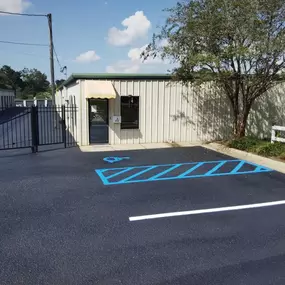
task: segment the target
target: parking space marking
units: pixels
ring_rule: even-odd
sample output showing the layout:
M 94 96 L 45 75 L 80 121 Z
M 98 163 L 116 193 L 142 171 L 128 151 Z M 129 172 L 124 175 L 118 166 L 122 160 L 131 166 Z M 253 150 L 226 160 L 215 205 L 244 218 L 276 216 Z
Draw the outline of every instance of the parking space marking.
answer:
M 140 171 L 139 172 L 128 177 L 120 181 L 121 184 L 126 183 L 132 179 L 141 175 L 147 172 L 152 170 L 153 169 L 157 167 L 158 166 L 152 166 Z
M 126 168 L 109 176 L 108 176 L 105 178 L 110 179 L 122 174 L 129 171 L 133 169 L 131 166 L 130 168 Z
M 164 213 L 158 214 L 139 216 L 129 217 L 129 221 L 133 222 L 134 221 L 138 221 L 154 219 L 165 218 L 169 217 L 186 216 L 190 215 L 209 214 L 214 213 L 231 211 L 244 210 L 259 208 L 276 206 L 285 205 L 285 199 L 280 201 L 269 202 L 263 203 L 244 205 L 234 206 L 217 208 L 207 209 L 196 210 L 177 212 Z
M 133 166 L 117 168 L 95 169 L 95 171 L 101 179 L 104 185 L 115 185 L 131 183 L 136 183 L 158 181 L 171 180 L 195 178 L 232 175 L 249 174 L 253 174 L 273 171 L 273 170 L 253 163 L 242 160 L 222 160 L 220 161 L 214 161 L 192 162 L 188 163 L 166 164 L 142 166 Z M 224 166 L 227 170 L 221 171 Z M 108 174 L 111 170 L 112 174 Z

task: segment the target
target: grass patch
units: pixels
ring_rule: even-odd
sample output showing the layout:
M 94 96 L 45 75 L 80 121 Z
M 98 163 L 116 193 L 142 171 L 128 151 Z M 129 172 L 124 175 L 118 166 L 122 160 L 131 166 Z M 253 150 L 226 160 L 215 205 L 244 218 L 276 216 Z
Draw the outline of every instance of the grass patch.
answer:
M 273 157 L 285 160 L 285 144 L 277 142 L 273 144 L 270 141 L 266 140 L 261 140 L 256 138 L 250 137 L 243 137 L 245 138 L 238 139 L 234 139 L 226 143 L 227 146 L 233 148 L 245 151 L 254 153 L 262 156 L 269 157 Z

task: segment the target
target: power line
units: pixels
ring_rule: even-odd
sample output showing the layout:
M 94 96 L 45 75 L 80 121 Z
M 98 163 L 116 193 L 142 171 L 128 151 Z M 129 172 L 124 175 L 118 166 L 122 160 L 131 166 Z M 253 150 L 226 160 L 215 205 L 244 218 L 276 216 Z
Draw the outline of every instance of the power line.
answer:
M 46 17 L 48 21 L 49 33 L 49 38 L 50 42 L 49 46 L 50 54 L 50 60 L 51 80 L 51 89 L 53 101 L 54 104 L 55 102 L 55 89 L 54 70 L 54 54 L 53 39 L 52 20 L 52 15 L 51 13 L 47 14 L 37 14 L 17 13 L 4 11 L 0 11 L 0 14 L 15 15 L 21 16 L 38 17 Z M 10 42 L 6 42 L 2 41 L 2 43 L 16 44 L 20 45 L 47 46 L 47 45 L 38 44 L 22 43 Z
M 59 60 L 58 56 L 54 47 L 53 45 L 53 48 L 54 52 L 56 59 L 56 60 L 60 68 L 60 72 L 64 74 L 66 77 L 67 75 L 67 66 L 62 66 Z
M 12 52 L 16 57 L 16 55 L 27 56 L 31 56 L 43 59 L 46 59 L 46 56 L 37 54 L 29 53 L 22 52 L 18 51 L 14 51 Z M 1 52 L 6 52 L 7 54 L 7 50 L 0 49 Z
M 61 70 L 62 68 L 62 67 L 59 61 L 59 59 L 55 49 L 53 45 L 53 47 L 54 53 L 58 64 L 60 68 Z
M 8 44 L 19 45 L 34 46 L 39 46 L 46 47 L 50 45 L 45 44 L 29 43 L 20 42 L 6 41 L 1 41 L 0 39 L 0 43 Z
M 47 17 L 47 15 L 43 14 L 33 14 L 21 13 L 17 13 L 4 11 L 0 11 L 0 14 L 15 15 L 22 16 L 37 17 Z

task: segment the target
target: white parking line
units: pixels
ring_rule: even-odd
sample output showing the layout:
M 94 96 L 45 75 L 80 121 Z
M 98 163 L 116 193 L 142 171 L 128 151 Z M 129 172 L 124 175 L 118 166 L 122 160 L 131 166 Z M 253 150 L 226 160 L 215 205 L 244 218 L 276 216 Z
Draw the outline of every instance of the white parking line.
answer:
M 234 206 L 218 208 L 206 209 L 188 211 L 174 212 L 157 214 L 140 216 L 130 217 L 129 216 L 129 221 L 137 221 L 153 219 L 182 216 L 191 215 L 196 215 L 200 214 L 213 213 L 231 211 L 243 210 L 250 209 L 266 207 L 282 205 L 285 205 L 285 199 L 280 201 L 269 202 L 263 203 L 244 205 Z

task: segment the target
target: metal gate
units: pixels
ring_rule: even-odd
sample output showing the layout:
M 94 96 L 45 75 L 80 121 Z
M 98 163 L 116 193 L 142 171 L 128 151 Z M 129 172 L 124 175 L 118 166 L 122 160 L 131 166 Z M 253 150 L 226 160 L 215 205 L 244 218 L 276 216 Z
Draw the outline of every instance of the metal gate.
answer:
M 0 120 L 0 150 L 31 148 L 32 152 L 37 152 L 40 146 L 57 145 L 61 145 L 65 148 L 75 146 L 77 145 L 77 107 L 73 105 L 71 106 L 35 106 L 21 109 L 18 114 L 6 120 Z M 6 110 L 5 113 L 10 112 Z
M 13 149 L 28 148 L 32 147 L 32 134 L 31 127 L 32 129 L 31 118 L 31 108 L 25 108 L 27 109 L 20 108 L 17 114 L 14 109 L 10 111 L 7 109 L 1 113 L 0 130 L 0 150 Z

